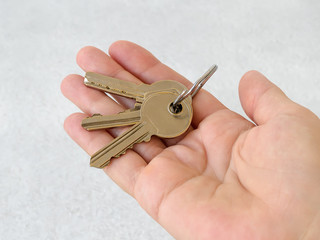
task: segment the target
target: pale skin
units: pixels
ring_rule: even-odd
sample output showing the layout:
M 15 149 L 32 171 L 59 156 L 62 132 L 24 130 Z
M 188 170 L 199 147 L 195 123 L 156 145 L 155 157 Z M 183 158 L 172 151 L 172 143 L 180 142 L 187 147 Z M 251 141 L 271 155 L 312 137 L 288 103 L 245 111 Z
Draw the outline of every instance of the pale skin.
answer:
M 175 139 L 160 139 L 153 136 L 150 142 L 138 144 L 119 158 L 113 159 L 111 164 L 103 169 L 121 188 L 136 199 L 143 208 L 173 236 L 177 239 L 318 239 L 320 235 L 320 120 L 314 113 L 290 100 L 282 91 L 259 72 L 250 71 L 243 76 L 239 84 L 239 94 L 242 107 L 252 122 L 228 109 L 212 95 L 203 89 L 193 99 L 194 114 L 191 127 L 185 134 Z M 108 55 L 95 47 L 85 47 L 77 54 L 77 63 L 85 72 L 92 71 L 128 81 L 151 84 L 156 81 L 169 79 L 178 81 L 190 88 L 192 83 L 156 59 L 150 52 L 135 44 L 125 41 L 118 41 L 111 45 Z M 65 120 L 65 130 L 90 156 L 111 141 L 116 136 L 124 129 L 101 130 L 88 132 L 80 126 L 84 117 L 97 113 L 105 115 L 114 114 L 132 106 L 133 102 L 121 97 L 117 103 L 98 90 L 88 88 L 83 83 L 83 77 L 79 75 L 69 75 L 63 81 L 61 87 L 62 93 L 85 113 L 74 113 Z

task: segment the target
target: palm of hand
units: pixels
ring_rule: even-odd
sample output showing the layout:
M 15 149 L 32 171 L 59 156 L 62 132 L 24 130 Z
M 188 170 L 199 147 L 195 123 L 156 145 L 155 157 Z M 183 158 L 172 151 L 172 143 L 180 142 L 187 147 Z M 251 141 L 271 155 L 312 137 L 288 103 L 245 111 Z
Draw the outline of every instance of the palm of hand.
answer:
M 165 222 L 165 227 L 178 235 L 202 239 L 256 239 L 270 239 L 270 235 L 277 239 L 290 239 L 306 233 L 302 231 L 310 223 L 301 218 L 298 224 L 292 217 L 311 211 L 298 201 L 306 201 L 312 194 L 311 189 L 317 187 L 316 183 L 304 178 L 303 174 L 292 175 L 291 170 L 295 173 L 301 169 L 297 165 L 300 156 L 295 156 L 296 152 L 291 154 L 283 151 L 283 145 L 288 142 L 294 133 L 289 131 L 285 134 L 274 132 L 274 129 L 287 130 L 286 122 L 281 123 L 280 119 L 266 126 L 256 127 L 240 116 L 228 110 L 223 110 L 212 114 L 203 120 L 197 129 L 190 133 L 177 144 L 166 149 L 152 160 L 141 176 L 136 187 L 136 195 L 148 212 L 157 220 Z M 289 161 L 294 161 L 291 169 Z
M 245 90 L 256 81 L 250 75 L 261 80 L 263 76 L 253 72 L 247 75 L 247 80 L 242 85 L 243 91 L 247 91 L 241 99 L 246 112 L 259 126 L 257 127 L 247 120 L 227 109 L 210 94 L 202 90 L 196 97 L 193 103 L 195 114 L 190 131 L 177 139 L 162 141 L 154 137 L 149 143 L 139 144 L 120 158 L 113 161 L 111 165 L 103 170 L 126 191 L 137 199 L 143 208 L 172 234 L 178 238 L 220 239 L 232 239 L 267 238 L 271 234 L 279 238 L 300 235 L 310 222 L 308 218 L 286 224 L 293 217 L 292 209 L 299 213 L 308 213 L 308 208 L 302 207 L 300 195 L 306 196 L 306 186 L 313 187 L 317 181 L 311 182 L 302 174 L 292 176 L 292 172 L 298 171 L 300 166 L 297 156 L 305 146 L 295 146 L 291 139 L 297 136 L 301 137 L 300 133 L 293 130 L 305 120 L 287 121 L 298 107 L 290 107 L 286 114 L 279 114 L 284 107 L 280 104 L 277 109 L 262 108 L 257 105 L 270 106 L 275 103 L 268 96 L 268 92 L 281 91 L 265 79 L 260 84 L 260 90 Z M 85 48 L 78 54 L 78 63 L 86 71 L 93 71 L 137 82 L 136 75 L 141 79 L 176 79 L 188 85 L 186 80 L 160 63 L 145 50 L 131 43 L 121 42 L 110 50 L 111 58 L 95 48 Z M 70 75 L 63 81 L 62 90 L 64 94 L 88 114 L 99 112 L 103 114 L 109 114 L 122 109 L 101 93 L 84 87 L 80 76 Z M 113 137 L 109 135 L 118 135 L 117 130 L 88 133 L 80 127 L 80 122 L 83 118 L 84 114 L 74 114 L 66 120 L 65 127 L 70 136 L 91 155 Z M 282 151 L 288 142 L 292 142 L 292 152 Z M 118 101 L 127 107 L 131 104 L 119 97 Z M 315 161 L 308 156 L 310 167 Z M 289 101 L 279 93 L 284 102 Z

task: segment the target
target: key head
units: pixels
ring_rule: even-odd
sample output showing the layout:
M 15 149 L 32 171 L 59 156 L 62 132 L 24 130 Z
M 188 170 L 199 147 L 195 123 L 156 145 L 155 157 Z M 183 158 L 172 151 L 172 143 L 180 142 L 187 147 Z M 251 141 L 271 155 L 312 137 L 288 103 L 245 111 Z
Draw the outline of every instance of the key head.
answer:
M 155 129 L 153 134 L 163 138 L 171 138 L 179 136 L 187 130 L 191 123 L 192 118 L 193 114 L 192 107 L 192 100 L 190 96 L 181 103 L 181 111 L 177 113 L 170 112 L 170 106 L 180 93 L 170 92 L 160 92 L 149 95 L 144 102 L 141 107 L 141 120 L 147 122 Z

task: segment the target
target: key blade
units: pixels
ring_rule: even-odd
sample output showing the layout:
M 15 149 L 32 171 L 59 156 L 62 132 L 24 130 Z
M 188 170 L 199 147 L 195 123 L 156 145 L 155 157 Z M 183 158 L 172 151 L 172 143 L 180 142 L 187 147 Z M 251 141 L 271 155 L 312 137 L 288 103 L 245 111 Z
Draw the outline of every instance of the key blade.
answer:
M 122 96 L 129 98 L 136 99 L 137 102 L 141 102 L 144 97 L 145 92 L 140 90 L 141 89 L 141 85 L 146 85 L 144 84 L 140 84 L 140 85 L 127 81 L 122 80 L 99 74 L 91 72 L 87 72 L 85 76 L 84 83 L 86 86 L 101 90 L 110 93 Z
M 93 130 L 104 129 L 108 128 L 124 126 L 133 125 L 139 122 L 140 122 L 141 118 L 140 113 L 140 107 L 135 107 L 137 108 L 126 110 L 126 111 L 111 115 L 95 115 L 91 117 L 86 118 L 82 120 L 82 127 L 86 129 L 87 130 Z
M 148 142 L 153 134 L 154 129 L 151 128 L 150 124 L 147 124 L 144 122 L 133 125 L 129 130 L 124 133 L 116 138 L 106 146 L 98 151 L 92 155 L 90 162 L 90 166 L 98 168 L 102 168 L 108 165 L 113 157 L 117 158 L 118 157 L 125 153 L 128 149 L 132 148 L 134 144 L 139 143 L 144 141 Z
M 176 81 L 168 80 L 164 80 L 155 82 L 151 85 L 142 83 L 138 84 L 131 82 L 118 79 L 103 75 L 91 72 L 87 72 L 85 76 L 84 83 L 86 86 L 101 90 L 110 93 L 134 99 L 139 103 L 142 103 L 148 95 L 153 94 L 159 92 L 169 92 L 181 94 L 180 93 L 187 89 L 184 85 Z

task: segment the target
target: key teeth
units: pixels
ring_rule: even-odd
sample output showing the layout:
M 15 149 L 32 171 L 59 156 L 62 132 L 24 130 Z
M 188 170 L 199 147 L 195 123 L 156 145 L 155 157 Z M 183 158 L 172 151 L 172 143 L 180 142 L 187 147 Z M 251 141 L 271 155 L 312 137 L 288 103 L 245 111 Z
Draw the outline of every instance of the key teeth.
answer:
M 135 142 L 131 144 L 128 148 L 118 154 L 114 156 L 113 157 L 113 158 L 117 158 L 126 153 L 127 150 L 132 149 L 135 144 L 143 142 L 149 142 L 151 138 L 152 137 L 149 137 L 145 139 L 144 140 Z
M 111 163 L 111 159 L 114 158 L 118 158 L 122 155 L 126 153 L 127 150 L 132 149 L 135 144 L 143 142 L 149 142 L 151 140 L 151 136 L 150 136 L 146 138 L 141 141 L 137 141 L 137 142 L 131 144 L 128 148 L 114 156 L 112 158 L 101 165 L 99 166 L 95 165 L 95 161 L 94 160 L 93 162 L 91 157 L 90 165 L 91 167 L 102 168 L 106 167 L 107 166 Z

